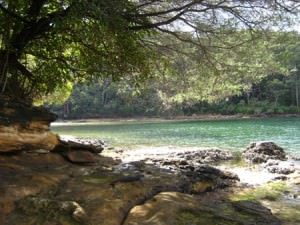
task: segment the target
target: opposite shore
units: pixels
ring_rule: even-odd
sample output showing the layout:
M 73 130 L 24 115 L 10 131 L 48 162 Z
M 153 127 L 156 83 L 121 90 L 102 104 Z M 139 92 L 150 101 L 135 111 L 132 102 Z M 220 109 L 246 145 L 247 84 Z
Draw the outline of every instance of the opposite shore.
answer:
M 104 117 L 94 118 L 72 119 L 58 119 L 50 125 L 54 125 L 62 123 L 90 123 L 101 122 L 105 123 L 114 122 L 125 122 L 129 121 L 134 122 L 151 122 L 172 121 L 186 121 L 209 120 L 207 121 L 214 120 L 224 120 L 247 119 L 257 119 L 280 118 L 291 118 L 295 117 L 300 118 L 300 114 L 254 114 L 256 115 L 250 114 L 236 114 L 232 115 L 212 114 L 207 114 L 203 115 L 182 116 L 162 117 L 125 117 Z

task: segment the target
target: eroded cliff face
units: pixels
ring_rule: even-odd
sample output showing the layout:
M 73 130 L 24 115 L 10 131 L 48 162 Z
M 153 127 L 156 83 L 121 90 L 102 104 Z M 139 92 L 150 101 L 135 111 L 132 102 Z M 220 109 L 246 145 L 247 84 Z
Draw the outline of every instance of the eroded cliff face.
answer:
M 56 119 L 56 115 L 47 111 L 46 109 L 39 107 L 35 107 L 28 105 L 25 103 L 13 101 L 6 97 L 0 95 L 0 152 L 7 152 L 23 150 L 29 150 L 40 149 L 51 150 L 59 143 L 58 138 L 55 134 L 51 133 L 49 129 L 50 123 Z

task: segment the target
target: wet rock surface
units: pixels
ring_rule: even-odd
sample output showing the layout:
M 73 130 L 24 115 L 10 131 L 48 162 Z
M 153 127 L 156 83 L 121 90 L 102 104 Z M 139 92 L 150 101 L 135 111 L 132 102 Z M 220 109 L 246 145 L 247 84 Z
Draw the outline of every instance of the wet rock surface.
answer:
M 272 142 L 259 142 L 255 143 L 251 143 L 249 147 L 242 153 L 242 157 L 246 160 L 252 163 L 261 163 L 266 162 L 271 159 L 274 160 L 286 160 L 287 156 L 282 147 L 279 146 Z

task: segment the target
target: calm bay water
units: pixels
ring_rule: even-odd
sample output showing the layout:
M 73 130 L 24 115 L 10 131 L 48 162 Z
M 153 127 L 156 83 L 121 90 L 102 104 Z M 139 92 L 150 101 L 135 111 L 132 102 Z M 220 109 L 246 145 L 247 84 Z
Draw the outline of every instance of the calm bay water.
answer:
M 71 123 L 53 124 L 52 129 L 55 133 L 66 135 L 72 135 L 82 137 L 96 137 L 102 139 L 111 145 L 120 146 L 136 146 L 140 145 L 159 146 L 196 147 L 218 147 L 222 149 L 227 149 L 237 151 L 243 150 L 248 146 L 250 142 L 261 141 L 273 141 L 283 147 L 289 152 L 294 154 L 300 156 L 300 118 L 272 118 L 268 119 L 219 120 L 209 121 L 173 121 L 151 122 L 121 122 L 99 123 Z

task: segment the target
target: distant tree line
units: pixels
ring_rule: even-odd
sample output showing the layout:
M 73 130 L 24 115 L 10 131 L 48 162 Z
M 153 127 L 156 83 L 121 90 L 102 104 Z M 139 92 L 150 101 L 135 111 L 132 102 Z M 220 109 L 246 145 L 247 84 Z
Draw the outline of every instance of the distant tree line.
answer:
M 297 103 L 297 95 L 299 99 L 299 93 L 297 94 L 299 84 L 296 83 L 297 78 L 299 81 L 299 75 L 295 74 L 292 76 L 285 76 L 281 74 L 270 74 L 259 83 L 253 85 L 250 91 L 222 100 L 216 103 L 200 102 L 191 106 L 187 106 L 183 107 L 183 113 L 187 115 L 212 113 L 229 114 L 293 114 L 300 113 L 299 103 Z
M 55 112 L 62 118 L 66 118 L 73 119 L 77 118 L 116 117 L 127 117 L 134 116 L 157 117 L 186 116 L 217 113 L 222 114 L 269 114 L 300 113 L 299 102 L 297 104 L 297 97 L 298 84 L 296 81 L 300 81 L 299 72 L 294 72 L 291 76 L 287 76 L 280 74 L 270 74 L 258 83 L 253 85 L 249 91 L 214 102 L 202 101 L 193 102 L 185 101 L 178 103 L 168 103 L 156 85 L 149 86 L 140 93 L 136 93 L 135 90 L 128 85 L 125 89 L 123 84 L 98 81 L 88 85 L 86 84 L 76 85 L 69 99 L 63 104 L 50 105 L 51 110 Z

